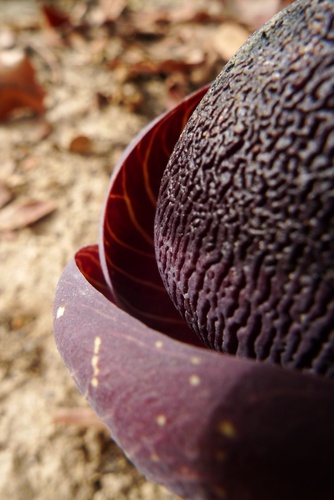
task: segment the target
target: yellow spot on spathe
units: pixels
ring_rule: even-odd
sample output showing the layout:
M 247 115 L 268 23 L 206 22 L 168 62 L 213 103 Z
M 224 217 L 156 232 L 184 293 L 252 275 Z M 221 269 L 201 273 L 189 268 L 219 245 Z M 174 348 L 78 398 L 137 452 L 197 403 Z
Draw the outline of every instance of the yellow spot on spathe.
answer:
M 200 377 L 198 375 L 194 374 L 189 377 L 189 381 L 190 385 L 195 387 L 196 386 L 200 385 L 201 381 Z
M 61 306 L 57 309 L 56 318 L 57 319 L 61 318 L 64 314 L 65 310 L 65 306 Z
M 97 387 L 99 382 L 97 377 L 99 373 L 99 368 L 98 364 L 99 360 L 99 353 L 102 341 L 100 337 L 98 335 L 94 340 L 94 353 L 92 357 L 91 364 L 91 365 L 93 369 L 93 376 L 91 380 L 91 385 L 96 388 Z
M 156 417 L 156 421 L 159 426 L 163 426 L 165 425 L 167 420 L 165 415 L 161 414 Z
M 227 420 L 224 420 L 220 422 L 218 428 L 219 433 L 226 437 L 230 438 L 234 438 L 237 434 L 237 431 L 235 427 L 232 422 Z
M 157 341 L 155 342 L 155 346 L 157 349 L 161 349 L 163 346 L 163 342 L 161 341 Z
M 101 339 L 98 335 L 96 338 L 95 336 L 94 345 L 94 354 L 98 354 L 99 352 L 102 340 Z
M 97 377 L 93 377 L 91 380 L 91 384 L 94 388 L 98 387 L 99 381 L 98 383 L 98 379 Z
M 159 456 L 157 454 L 153 453 L 150 456 L 151 461 L 155 462 L 159 462 L 160 460 Z
M 190 362 L 191 360 L 191 364 L 195 365 L 199 365 L 201 362 L 201 358 L 197 356 L 192 356 Z
M 98 355 L 93 355 L 91 362 L 92 368 L 93 366 L 94 374 L 95 375 L 97 375 L 99 373 L 99 369 L 98 365 L 99 357 Z

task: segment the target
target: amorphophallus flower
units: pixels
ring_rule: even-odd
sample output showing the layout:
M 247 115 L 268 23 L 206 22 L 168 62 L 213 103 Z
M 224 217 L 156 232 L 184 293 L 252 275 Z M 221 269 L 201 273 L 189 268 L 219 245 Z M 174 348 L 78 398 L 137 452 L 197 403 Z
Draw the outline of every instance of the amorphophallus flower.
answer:
M 246 500 L 333 499 L 334 493 L 332 458 L 334 447 L 334 164 L 334 1 L 299 0 L 257 31 L 225 67 L 207 93 L 204 88 L 147 127 L 128 148 L 114 172 L 102 216 L 99 244 L 80 249 L 65 269 L 57 289 L 55 305 L 55 337 L 59 349 L 78 386 L 128 457 L 145 475 L 185 498 Z

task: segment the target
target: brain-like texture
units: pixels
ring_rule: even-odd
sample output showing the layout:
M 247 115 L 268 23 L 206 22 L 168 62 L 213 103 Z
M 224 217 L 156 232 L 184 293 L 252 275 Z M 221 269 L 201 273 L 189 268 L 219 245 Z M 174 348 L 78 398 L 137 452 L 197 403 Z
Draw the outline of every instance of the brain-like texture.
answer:
M 164 175 L 160 191 L 155 228 L 156 250 L 160 273 L 174 303 L 191 327 L 208 346 L 225 352 L 279 364 L 283 366 L 333 376 L 334 372 L 334 30 L 334 1 L 329 1 L 296 2 L 291 10 L 277 16 L 254 36 L 223 70 L 189 122 L 175 149 Z

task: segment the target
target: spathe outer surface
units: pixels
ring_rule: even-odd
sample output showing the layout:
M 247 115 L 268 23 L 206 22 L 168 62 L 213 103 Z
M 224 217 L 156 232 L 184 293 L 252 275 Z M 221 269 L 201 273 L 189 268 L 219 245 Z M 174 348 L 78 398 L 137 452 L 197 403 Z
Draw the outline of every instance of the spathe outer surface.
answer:
M 143 474 L 185 498 L 196 499 L 272 500 L 291 499 L 331 499 L 333 495 L 332 452 L 334 448 L 334 419 L 333 386 L 332 381 L 285 371 L 279 368 L 221 354 L 181 343 L 149 328 L 120 309 L 88 282 L 84 275 L 85 269 L 98 267 L 97 247 L 90 247 L 80 251 L 65 269 L 58 287 L 55 305 L 55 334 L 57 345 L 79 389 L 109 428 L 114 439 Z
M 57 346 L 79 389 L 111 431 L 111 435 L 139 470 L 148 477 L 183 497 L 195 500 L 227 499 L 234 500 L 331 500 L 334 496 L 334 482 L 332 460 L 334 445 L 334 415 L 333 380 L 280 369 L 268 364 L 215 353 L 205 348 L 194 345 L 197 341 L 169 304 L 154 261 L 153 230 L 156 197 L 160 179 L 169 156 L 184 125 L 205 91 L 201 91 L 155 122 L 133 142 L 115 171 L 104 210 L 99 244 L 81 249 L 65 269 L 57 288 L 54 313 L 54 327 Z

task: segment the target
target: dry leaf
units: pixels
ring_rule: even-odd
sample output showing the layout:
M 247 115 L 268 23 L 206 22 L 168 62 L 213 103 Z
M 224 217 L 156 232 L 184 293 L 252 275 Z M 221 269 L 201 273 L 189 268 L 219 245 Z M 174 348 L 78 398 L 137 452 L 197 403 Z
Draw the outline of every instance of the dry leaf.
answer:
M 240 21 L 255 29 L 259 28 L 261 26 L 267 21 L 276 13 L 281 9 L 281 0 L 227 0 L 226 3 L 228 7 L 238 19 Z
M 181 102 L 184 98 L 189 92 L 188 82 L 186 77 L 183 73 L 175 72 L 168 76 L 165 83 L 166 89 L 166 109 L 171 109 Z
M 54 424 L 59 425 L 73 425 L 77 427 L 86 428 L 96 428 L 108 432 L 107 428 L 97 416 L 95 412 L 90 408 L 80 407 L 78 408 L 68 408 L 58 409 L 54 412 L 53 416 L 53 420 Z
M 67 29 L 72 27 L 72 23 L 69 16 L 62 11 L 58 8 L 53 5 L 49 4 L 43 4 L 40 6 L 44 19 L 44 20 L 48 27 L 56 30 L 60 30 Z
M 44 90 L 37 80 L 35 75 L 35 71 L 28 57 L 22 51 L 7 51 L 0 53 L 0 120 L 7 119 L 15 110 L 24 108 L 31 110 L 39 114 L 43 114 L 45 110 L 43 102 L 45 94 Z
M 73 41 L 79 38 L 86 29 L 87 27 L 86 23 L 74 23 L 69 15 L 53 5 L 49 4 L 42 4 L 40 7 L 43 19 L 43 25 L 48 44 L 52 46 L 62 46 L 71 45 Z
M 212 42 L 213 48 L 224 61 L 228 61 L 230 59 L 249 37 L 249 32 L 236 23 L 230 22 L 224 22 L 221 26 L 214 34 L 212 38 Z
M 150 36 L 151 38 L 155 37 L 159 38 L 167 33 L 168 27 L 170 23 L 170 13 L 166 11 L 161 9 L 151 11 L 147 10 L 132 12 L 129 17 L 128 30 L 131 34 L 131 31 L 134 36 L 143 35 Z
M 82 135 L 78 135 L 72 139 L 69 145 L 69 151 L 75 153 L 85 155 L 91 154 L 93 149 L 93 145 L 92 141 L 89 137 Z
M 197 24 L 208 22 L 217 22 L 222 20 L 222 16 L 221 13 L 214 15 L 209 13 L 208 9 L 200 8 L 194 6 L 193 2 L 190 1 L 182 7 L 169 12 L 170 18 L 171 23 L 199 23 Z
M 198 44 L 186 45 L 182 43 L 172 35 L 157 43 L 151 48 L 150 53 L 151 57 L 163 68 L 171 66 L 171 70 L 180 69 L 188 67 L 198 66 L 204 62 L 205 55 L 202 48 L 196 45 Z
M 0 232 L 12 231 L 27 226 L 36 222 L 47 215 L 48 215 L 56 209 L 56 204 L 51 200 L 40 201 L 38 200 L 19 200 L 21 201 L 14 202 L 0 210 Z
M 109 63 L 109 68 L 113 70 L 118 69 L 118 72 L 122 67 L 125 71 L 124 76 L 124 80 L 131 80 L 143 74 L 150 75 L 160 74 L 169 75 L 175 72 L 185 72 L 205 64 L 205 55 L 202 49 L 195 44 L 191 45 L 182 43 L 174 36 L 169 36 L 156 43 L 152 46 L 147 48 L 147 50 L 137 48 L 127 52 L 125 56 L 116 58 Z
M 215 14 L 210 13 L 207 9 L 199 8 L 194 6 L 193 2 L 189 2 L 178 9 L 159 9 L 147 11 L 147 10 L 132 13 L 131 19 L 131 23 L 136 33 L 162 35 L 166 33 L 166 28 L 171 25 L 182 24 L 198 24 L 212 22 L 222 22 L 225 18 L 222 12 Z

